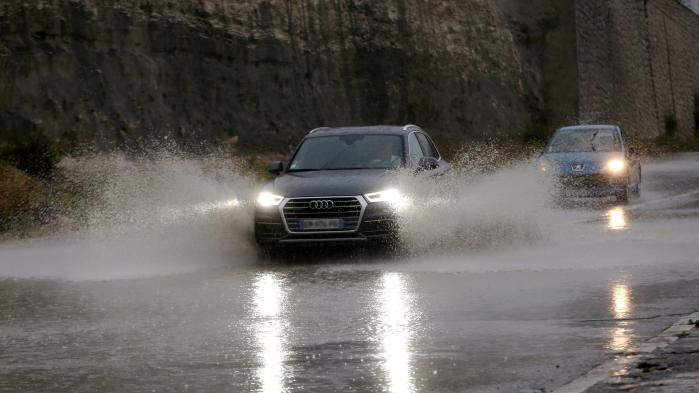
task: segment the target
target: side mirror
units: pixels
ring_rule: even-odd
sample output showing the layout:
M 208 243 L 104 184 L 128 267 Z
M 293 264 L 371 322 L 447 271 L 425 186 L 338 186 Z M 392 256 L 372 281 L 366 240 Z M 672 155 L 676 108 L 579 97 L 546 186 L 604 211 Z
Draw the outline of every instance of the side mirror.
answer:
M 279 161 L 276 161 L 269 164 L 267 170 L 271 173 L 277 175 L 279 175 L 284 169 L 283 163 Z
M 435 169 L 440 166 L 439 165 L 437 159 L 436 159 L 432 157 L 422 157 L 418 162 L 418 167 L 417 165 L 416 171 L 425 171 Z

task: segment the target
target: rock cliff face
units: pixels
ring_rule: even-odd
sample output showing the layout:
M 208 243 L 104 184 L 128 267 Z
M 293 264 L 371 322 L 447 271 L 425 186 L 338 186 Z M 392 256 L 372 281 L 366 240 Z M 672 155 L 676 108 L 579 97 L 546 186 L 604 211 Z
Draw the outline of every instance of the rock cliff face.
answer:
M 580 88 L 579 93 L 579 115 L 583 120 L 612 122 L 622 125 L 630 135 L 652 137 L 665 134 L 683 137 L 699 136 L 699 16 L 675 0 L 587 0 L 576 2 L 577 43 Z
M 434 133 L 461 138 L 517 137 L 539 105 L 535 86 L 523 69 L 510 26 L 497 2 L 486 0 L 299 0 L 239 1 L 211 0 L 0 0 L 0 133 L 37 126 L 69 143 L 82 142 L 107 147 L 137 143 L 146 137 L 170 135 L 188 143 L 238 136 L 243 145 L 262 144 L 285 148 L 315 126 L 418 123 Z

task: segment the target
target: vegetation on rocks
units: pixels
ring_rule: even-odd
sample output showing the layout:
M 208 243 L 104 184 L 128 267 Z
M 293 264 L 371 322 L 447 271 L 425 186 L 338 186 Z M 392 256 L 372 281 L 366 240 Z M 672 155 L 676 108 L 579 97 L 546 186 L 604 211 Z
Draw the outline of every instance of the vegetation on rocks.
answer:
M 16 231 L 17 232 L 24 232 L 36 222 L 40 220 L 39 213 L 39 202 L 45 194 L 45 190 L 40 181 L 37 180 L 11 165 L 4 163 L 0 163 L 0 232 Z
M 110 154 L 97 154 L 93 156 L 76 158 L 63 155 L 58 143 L 41 132 L 25 133 L 25 138 L 12 138 L 0 143 L 0 237 L 23 237 L 54 233 L 59 230 L 77 230 L 89 224 L 90 214 L 99 211 L 104 192 L 113 181 L 114 171 L 109 169 Z M 525 129 L 523 143 L 504 144 L 496 141 L 486 142 L 466 142 L 462 139 L 437 136 L 435 141 L 444 157 L 466 173 L 477 175 L 494 171 L 536 156 L 541 152 L 554 129 L 530 122 Z M 234 143 L 212 148 L 203 154 L 207 158 L 187 155 L 172 147 L 155 149 L 147 154 L 121 155 L 122 159 L 140 161 L 157 160 L 164 155 L 185 160 L 236 163 L 229 169 L 253 182 L 270 181 L 274 176 L 267 172 L 268 162 L 276 160 L 288 160 L 290 151 L 273 153 L 260 151 L 244 153 Z M 641 156 L 657 156 L 673 152 L 699 151 L 699 138 L 683 138 L 665 135 L 657 138 L 635 140 L 631 142 Z
M 543 147 L 548 141 L 553 134 L 555 130 L 553 127 L 548 126 L 538 123 L 530 122 L 526 125 L 523 137 L 523 143 L 526 145 L 537 145 Z
M 640 139 L 633 141 L 633 145 L 642 156 L 660 156 L 673 153 L 699 151 L 699 137 L 680 137 L 673 135 L 666 135 L 654 138 Z
M 61 151 L 59 145 L 55 140 L 39 130 L 23 133 L 19 133 L 11 137 L 0 145 L 0 159 L 16 167 L 31 176 L 43 179 L 48 179 L 53 175 L 55 168 L 61 157 Z

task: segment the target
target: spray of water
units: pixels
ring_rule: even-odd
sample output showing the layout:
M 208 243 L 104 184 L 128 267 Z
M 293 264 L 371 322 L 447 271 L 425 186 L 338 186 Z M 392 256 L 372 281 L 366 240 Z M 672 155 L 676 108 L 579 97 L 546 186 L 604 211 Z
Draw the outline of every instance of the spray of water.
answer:
M 491 171 L 483 171 L 484 167 L 470 162 L 468 166 L 457 165 L 455 170 L 436 178 L 404 174 L 401 178 L 401 188 L 411 190 L 413 197 L 408 208 L 403 210 L 401 216 L 402 237 L 411 251 L 417 252 L 438 249 L 478 249 L 536 243 L 548 238 L 551 227 L 551 186 L 548 178 L 543 176 L 528 159 L 515 165 Z
M 78 231 L 61 230 L 47 238 L 5 244 L 2 248 L 2 275 L 16 277 L 57 277 L 71 279 L 103 279 L 141 277 L 157 274 L 169 274 L 233 264 L 245 264 L 256 256 L 252 240 L 252 223 L 251 210 L 247 204 L 256 182 L 242 174 L 241 167 L 237 161 L 224 157 L 187 158 L 167 152 L 150 158 L 136 159 L 118 155 L 100 156 L 67 161 L 62 164 L 67 176 L 89 184 L 95 189 L 88 193 L 88 198 L 67 215 L 84 216 Z
M 140 159 L 114 155 L 71 160 L 63 164 L 67 174 L 81 180 L 90 179 L 95 189 L 83 208 L 84 222 L 79 231 L 59 231 L 50 241 L 44 238 L 21 243 L 1 245 L 0 252 L 4 262 L 0 267 L 0 275 L 15 277 L 57 277 L 71 279 L 108 279 L 179 273 L 223 266 L 237 266 L 255 263 L 257 254 L 252 232 L 252 203 L 256 181 L 243 174 L 240 163 L 233 159 L 215 155 L 193 158 L 167 152 Z M 549 185 L 528 159 L 494 169 L 497 164 L 493 154 L 480 154 L 477 159 L 465 155 L 456 160 L 455 170 L 437 179 L 405 172 L 400 174 L 400 188 L 410 191 L 412 206 L 400 216 L 403 240 L 409 250 L 416 254 L 435 252 L 491 249 L 542 242 L 549 239 L 552 230 Z

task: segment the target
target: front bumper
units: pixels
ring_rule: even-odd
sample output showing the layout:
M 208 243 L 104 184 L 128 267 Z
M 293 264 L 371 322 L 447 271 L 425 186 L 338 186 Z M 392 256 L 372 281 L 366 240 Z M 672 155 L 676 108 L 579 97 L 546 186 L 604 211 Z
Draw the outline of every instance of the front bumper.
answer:
M 625 176 L 613 176 L 601 174 L 576 174 L 572 175 L 559 175 L 557 179 L 557 185 L 559 196 L 564 197 L 597 197 L 616 196 L 624 192 L 627 186 L 627 181 Z
M 307 232 L 302 231 L 289 224 L 292 220 L 287 220 L 283 207 L 288 200 L 283 201 L 280 207 L 268 208 L 256 208 L 254 220 L 255 225 L 254 229 L 256 242 L 262 246 L 285 246 L 321 244 L 387 243 L 395 241 L 398 235 L 398 223 L 396 215 L 390 205 L 386 203 L 368 203 L 360 196 L 355 198 L 361 202 L 362 209 L 353 227 L 346 230 Z M 331 212 L 328 217 L 333 217 Z

